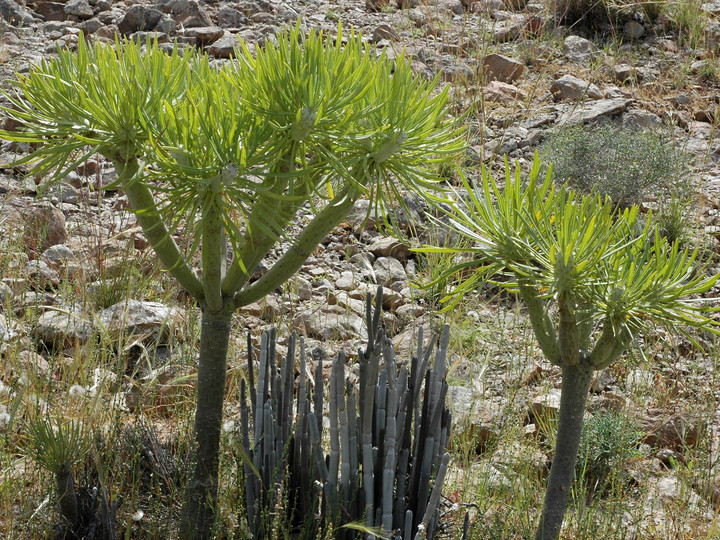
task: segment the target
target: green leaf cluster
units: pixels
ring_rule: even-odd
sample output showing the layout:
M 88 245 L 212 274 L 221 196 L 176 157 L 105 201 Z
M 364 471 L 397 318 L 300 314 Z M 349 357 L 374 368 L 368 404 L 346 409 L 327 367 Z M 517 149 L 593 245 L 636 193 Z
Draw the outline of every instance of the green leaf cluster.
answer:
M 32 447 L 32 457 L 39 465 L 51 472 L 57 474 L 62 468 L 71 468 L 83 460 L 90 449 L 88 437 L 83 431 L 81 422 L 71 421 L 54 426 L 49 420 L 40 419 L 31 423 L 28 427 L 28 433 Z
M 710 276 L 696 266 L 697 250 L 680 249 L 678 242 L 671 244 L 648 225 L 639 228 L 637 205 L 619 212 L 611 200 L 597 195 L 581 195 L 551 181 L 551 169 L 542 179 L 537 158 L 526 182 L 522 182 L 518 168 L 513 176 L 507 163 L 503 190 L 484 169 L 480 184 L 473 185 L 463 177 L 467 197 L 458 202 L 450 216 L 450 228 L 473 244 L 460 248 L 425 248 L 420 251 L 453 253 L 469 259 L 455 265 L 448 273 L 462 272 L 465 278 L 445 300 L 450 308 L 480 284 L 489 282 L 521 295 L 528 306 L 534 330 L 544 352 L 552 362 L 562 365 L 575 363 L 584 354 L 594 368 L 602 368 L 616 359 L 638 333 L 658 325 L 682 332 L 687 325 L 715 329 L 714 311 L 700 295 L 708 291 L 717 283 L 718 276 Z
M 359 34 L 339 32 L 333 40 L 316 31 L 305 35 L 297 24 L 253 52 L 241 41 L 234 61 L 218 66 L 191 49 L 166 53 L 154 43 L 116 42 L 113 46 L 91 45 L 80 39 L 77 54 L 64 50 L 15 80 L 16 92 L 6 113 L 24 126 L 19 132 L 0 132 L 2 138 L 36 144 L 37 149 L 18 163 L 33 163 L 33 174 L 53 173 L 59 179 L 95 152 L 113 161 L 131 204 L 160 259 L 190 293 L 219 310 L 224 298 L 238 292 L 267 252 L 284 234 L 301 207 L 309 201 L 317 217 L 295 244 L 305 258 L 359 196 L 369 197 L 384 213 L 406 191 L 434 201 L 438 182 L 427 165 L 453 158 L 464 146 L 463 132 L 447 113 L 447 89 L 436 92 L 436 82 L 416 78 L 403 55 L 394 61 L 367 48 Z M 203 245 L 203 281 L 188 266 L 190 256 Z M 170 237 L 181 228 L 194 240 L 189 249 L 181 251 Z M 282 281 L 298 262 L 293 260 L 271 277 Z M 236 302 L 250 302 L 273 289 L 263 287 Z M 225 268 L 224 244 L 229 243 L 234 256 L 231 266 Z

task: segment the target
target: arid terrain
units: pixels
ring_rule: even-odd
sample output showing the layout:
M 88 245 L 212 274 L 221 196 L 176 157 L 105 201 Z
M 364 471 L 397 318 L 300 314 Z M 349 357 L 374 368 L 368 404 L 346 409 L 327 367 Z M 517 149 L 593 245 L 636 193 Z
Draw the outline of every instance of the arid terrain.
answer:
M 468 127 L 468 146 L 457 166 L 437 172 L 457 188 L 459 171 L 473 181 L 484 167 L 500 180 L 507 160 L 526 174 L 537 154 L 544 165 L 553 161 L 557 178 L 581 189 L 594 189 L 655 218 L 665 235 L 698 252 L 706 273 L 719 273 L 720 140 L 715 136 L 720 114 L 720 2 L 652 1 L 622 4 L 602 2 L 592 10 L 581 0 L 412 0 L 403 4 L 310 0 L 300 2 L 160 0 L 156 3 L 111 0 L 27 1 L 0 0 L 0 86 L 12 96 L 11 81 L 63 47 L 76 48 L 81 32 L 90 41 L 113 43 L 116 38 L 157 39 L 163 49 L 199 47 L 218 63 L 230 62 L 240 39 L 253 51 L 296 20 L 308 28 L 362 32 L 372 54 L 409 55 L 415 74 L 448 84 L 453 113 Z M 104 459 L 105 485 L 117 507 L 118 533 L 130 538 L 170 538 L 183 492 L 175 480 L 192 431 L 199 313 L 154 257 L 123 192 L 116 189 L 113 165 L 97 156 L 53 185 L 9 164 L 29 151 L 28 143 L 2 141 L 0 151 L 0 538 L 46 538 L 56 518 L 53 478 L 33 461 L 26 424 L 39 417 L 78 419 L 105 434 L 92 459 Z M 469 539 L 528 539 L 536 528 L 554 443 L 554 426 L 559 400 L 559 371 L 543 359 L 521 301 L 489 285 L 468 296 L 456 309 L 444 312 L 440 301 L 451 284 L 428 285 L 453 263 L 451 256 L 412 252 L 421 245 L 452 245 L 457 239 L 427 217 L 425 206 L 410 197 L 392 217 L 406 238 L 392 239 L 366 201 L 359 201 L 346 221 L 332 232 L 284 287 L 238 312 L 231 342 L 221 478 L 222 522 L 228 537 L 243 538 L 241 493 L 232 446 L 240 427 L 239 381 L 246 376 L 246 331 L 257 346 L 262 330 L 275 325 L 281 354 L 293 329 L 328 352 L 327 376 L 333 355 L 345 351 L 351 377 L 357 376 L 357 352 L 366 339 L 365 296 L 385 286 L 384 320 L 399 358 L 410 359 L 418 326 L 428 334 L 450 323 L 448 397 L 454 417 L 450 468 L 443 492 L 441 537 L 460 538 L 465 512 L 470 512 Z M 589 402 L 580 477 L 561 537 L 569 539 L 720 539 L 720 380 L 720 351 L 715 335 L 690 332 L 695 342 L 659 329 L 637 340 L 621 361 L 598 373 Z M 292 232 L 256 271 L 258 275 L 289 246 Z M 92 487 L 98 480 L 81 467 L 76 472 L 77 486 Z M 4 118 L 5 131 L 18 127 Z

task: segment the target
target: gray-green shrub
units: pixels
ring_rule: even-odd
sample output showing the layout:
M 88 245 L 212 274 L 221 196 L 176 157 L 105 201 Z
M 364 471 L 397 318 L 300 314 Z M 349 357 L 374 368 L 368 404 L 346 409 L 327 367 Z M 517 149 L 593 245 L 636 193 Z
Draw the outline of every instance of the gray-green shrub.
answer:
M 548 139 L 541 149 L 543 161 L 552 163 L 554 180 L 559 183 L 568 183 L 570 187 L 587 194 L 592 193 L 609 196 L 616 205 L 625 208 L 651 198 L 661 201 L 679 192 L 688 166 L 688 158 L 681 149 L 661 135 L 651 132 L 618 128 L 611 125 L 577 126 L 560 130 Z

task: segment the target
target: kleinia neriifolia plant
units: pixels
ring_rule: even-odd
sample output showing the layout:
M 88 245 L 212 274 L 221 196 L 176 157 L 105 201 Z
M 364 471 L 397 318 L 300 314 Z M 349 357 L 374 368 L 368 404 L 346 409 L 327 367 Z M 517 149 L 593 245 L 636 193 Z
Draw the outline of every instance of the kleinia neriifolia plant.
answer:
M 151 43 L 142 46 L 134 42 L 90 46 L 81 39 L 76 54 L 60 49 L 57 55 L 17 77 L 11 107 L 4 111 L 22 127 L 13 132 L 0 132 L 2 138 L 30 143 L 35 150 L 19 162 L 34 163 L 33 174 L 61 178 L 96 153 L 113 163 L 121 186 L 157 259 L 197 303 L 202 312 L 196 412 L 194 473 L 188 481 L 180 537 L 207 538 L 212 534 L 217 508 L 219 451 L 229 338 L 234 311 L 281 287 L 360 198 L 369 198 L 384 216 L 405 190 L 433 202 L 438 182 L 433 172 L 442 161 L 455 158 L 464 145 L 463 135 L 447 112 L 447 90 L 435 92 L 436 82 L 416 78 L 403 55 L 393 60 L 366 50 L 361 37 L 352 33 L 328 39 L 320 32 L 302 33 L 299 25 L 269 41 L 254 54 L 241 42 L 234 61 L 217 69 L 192 48 L 167 54 Z M 257 281 L 250 280 L 259 263 L 284 236 L 307 203 L 314 215 L 268 271 Z M 184 232 L 186 249 L 181 249 L 174 236 Z
M 695 266 L 697 251 L 681 250 L 677 242 L 671 244 L 648 224 L 637 228 L 638 206 L 619 212 L 612 200 L 595 195 L 583 196 L 552 183 L 550 169 L 544 180 L 539 179 L 540 164 L 536 158 L 527 182 L 522 183 L 518 167 L 513 178 L 507 163 L 504 190 L 498 185 L 484 168 L 478 186 L 463 179 L 468 198 L 460 198 L 449 218 L 449 227 L 472 243 L 471 247 L 426 247 L 424 251 L 453 253 L 468 257 L 448 272 L 464 276 L 463 280 L 445 300 L 449 308 L 456 305 L 465 293 L 474 292 L 479 285 L 488 281 L 520 296 L 526 305 L 533 330 L 542 352 L 551 363 L 561 368 L 562 386 L 556 445 L 546 491 L 545 501 L 536 536 L 536 540 L 553 540 L 559 537 L 574 476 L 588 391 L 595 371 L 611 366 L 628 349 L 636 336 L 661 326 L 672 332 L 687 333 L 688 326 L 717 332 L 717 321 L 710 317 L 715 311 L 701 295 L 713 288 L 719 278 Z

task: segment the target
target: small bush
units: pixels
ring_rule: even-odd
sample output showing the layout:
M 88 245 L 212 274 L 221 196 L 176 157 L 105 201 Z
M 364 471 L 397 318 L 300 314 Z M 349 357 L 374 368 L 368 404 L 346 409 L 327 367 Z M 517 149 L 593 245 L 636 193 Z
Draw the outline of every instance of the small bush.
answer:
M 682 179 L 689 163 L 683 152 L 661 136 L 654 133 L 622 129 L 607 125 L 594 127 L 574 127 L 560 131 L 550 138 L 541 151 L 545 160 L 552 163 L 555 180 L 560 183 L 568 182 L 571 188 L 587 193 L 593 192 L 609 196 L 616 205 L 625 208 L 649 199 L 665 200 L 670 195 L 688 190 L 681 189 Z
M 631 20 L 639 18 L 653 23 L 665 9 L 665 2 L 661 0 L 642 0 L 635 2 L 624 0 L 553 0 L 552 7 L 557 23 L 571 27 L 575 30 L 584 30 L 590 33 L 596 33 L 611 30 L 613 35 L 622 35 L 622 25 Z
M 554 0 L 552 5 L 557 23 L 571 27 L 575 30 L 585 30 L 594 34 L 609 27 L 615 27 L 624 23 L 632 18 L 633 11 L 625 7 L 622 3 L 611 0 Z
M 637 448 L 642 438 L 642 434 L 628 417 L 618 412 L 607 411 L 599 413 L 587 420 L 583 427 L 581 442 L 576 469 L 576 476 L 584 480 L 592 493 L 601 494 L 616 485 L 616 480 L 624 480 L 626 468 L 625 463 L 629 460 L 640 455 Z
M 672 4 L 671 16 L 678 34 L 678 43 L 691 49 L 695 49 L 704 45 L 705 41 L 705 33 L 708 23 L 708 15 L 701 7 L 702 2 L 695 0 L 680 0 Z

